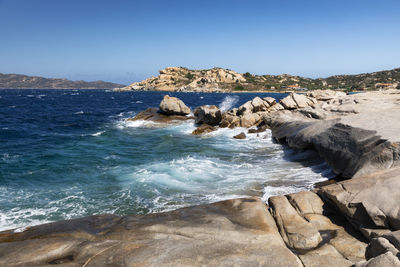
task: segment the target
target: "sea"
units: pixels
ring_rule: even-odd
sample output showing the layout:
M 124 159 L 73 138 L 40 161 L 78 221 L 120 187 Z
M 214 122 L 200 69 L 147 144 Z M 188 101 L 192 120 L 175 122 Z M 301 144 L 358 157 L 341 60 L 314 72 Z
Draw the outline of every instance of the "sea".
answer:
M 266 201 L 270 196 L 295 192 L 312 188 L 314 183 L 324 181 L 335 176 L 328 165 L 313 151 L 295 151 L 273 140 L 270 130 L 257 134 L 248 134 L 245 140 L 234 139 L 233 136 L 248 130 L 241 128 L 229 129 L 223 128 L 202 136 L 194 136 L 190 133 L 196 128 L 193 120 L 168 125 L 142 121 L 130 121 L 126 120 L 149 107 L 157 107 L 166 92 L 116 92 L 108 90 L 33 90 L 1 89 L 0 94 L 0 230 L 12 229 L 21 230 L 28 226 L 91 215 L 108 213 L 121 215 L 163 212 L 189 206 L 248 196 L 257 196 Z M 237 107 L 256 96 L 264 97 L 271 96 L 278 100 L 286 94 L 260 93 L 167 93 L 182 100 L 193 109 L 198 105 L 212 104 L 226 110 Z

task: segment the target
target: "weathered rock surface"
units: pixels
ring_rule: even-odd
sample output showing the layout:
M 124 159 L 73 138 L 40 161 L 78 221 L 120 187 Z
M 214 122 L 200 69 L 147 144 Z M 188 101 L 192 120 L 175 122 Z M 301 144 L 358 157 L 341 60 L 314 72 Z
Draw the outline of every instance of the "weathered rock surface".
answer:
M 311 97 L 310 97 L 303 95 L 294 93 L 290 93 L 290 94 L 281 100 L 280 103 L 285 109 L 291 110 L 300 108 L 304 108 L 308 106 L 312 106 L 317 103 L 317 100 Z
M 374 173 L 366 176 L 358 177 L 323 187 L 319 189 L 319 194 L 331 202 L 344 214 L 350 219 L 353 224 L 359 228 L 383 228 L 395 230 L 400 230 L 400 168 L 393 168 L 388 170 Z M 369 235 L 365 237 L 371 238 Z
M 165 213 L 122 217 L 110 215 L 98 215 L 70 221 L 64 221 L 32 227 L 18 234 L 12 231 L 0 232 L 0 266 L 26 266 L 58 264 L 65 266 L 206 266 L 302 266 L 300 261 L 285 245 L 265 204 L 254 198 L 228 200 L 212 204 L 191 207 Z
M 314 114 L 321 114 L 307 116 L 310 112 L 302 109 L 293 111 L 282 111 L 263 115 L 264 121 L 271 127 L 274 138 L 287 142 L 290 147 L 302 150 L 311 148 L 317 150 L 322 157 L 328 162 L 335 172 L 345 177 L 359 176 L 379 170 L 397 166 L 400 161 L 400 137 L 398 133 L 400 129 L 400 91 L 388 91 L 372 93 L 352 95 L 331 100 L 330 104 L 325 102 L 315 104 Z M 309 117 L 323 117 L 324 120 L 315 119 Z M 349 112 L 349 110 L 356 110 L 356 112 Z
M 210 125 L 206 124 L 203 124 L 201 125 L 195 129 L 192 133 L 194 135 L 199 135 L 212 132 L 216 130 L 216 128 Z
M 299 215 L 293 207 L 285 196 L 277 196 L 269 198 L 269 203 L 273 210 L 273 215 L 276 220 L 282 236 L 288 246 L 294 249 L 305 250 L 316 248 L 322 240 L 322 239 L 318 231 L 312 225 Z
M 271 212 L 274 216 L 283 238 L 287 244 L 293 251 L 297 253 L 305 266 L 320 266 L 323 261 L 329 266 L 350 266 L 354 263 L 365 260 L 365 256 L 367 244 L 362 238 L 348 222 L 330 206 L 325 203 L 315 192 L 305 191 L 284 196 L 278 196 L 269 198 Z
M 206 124 L 214 126 L 219 124 L 220 123 L 222 119 L 222 115 L 221 111 L 217 106 L 213 105 L 211 106 L 201 106 L 196 108 L 194 112 L 195 122 L 197 124 L 205 123 Z
M 191 113 L 190 108 L 185 105 L 183 101 L 175 97 L 171 97 L 167 95 L 166 94 L 160 104 L 160 113 L 162 113 L 168 115 L 188 115 Z

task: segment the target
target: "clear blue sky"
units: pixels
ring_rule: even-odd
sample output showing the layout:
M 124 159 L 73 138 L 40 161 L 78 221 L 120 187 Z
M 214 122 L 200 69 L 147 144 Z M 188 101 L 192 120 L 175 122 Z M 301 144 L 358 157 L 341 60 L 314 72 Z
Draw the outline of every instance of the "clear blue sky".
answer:
M 0 0 L 0 72 L 91 80 L 102 79 L 126 84 L 157 74 L 159 69 L 169 66 L 185 66 L 191 68 L 210 68 L 216 66 L 258 74 L 277 74 L 286 73 L 314 77 L 324 77 L 335 74 L 359 73 L 400 67 L 400 0 L 337 0 L 333 1 L 313 0 L 236 1 L 174 0 L 163 1 L 73 0 Z

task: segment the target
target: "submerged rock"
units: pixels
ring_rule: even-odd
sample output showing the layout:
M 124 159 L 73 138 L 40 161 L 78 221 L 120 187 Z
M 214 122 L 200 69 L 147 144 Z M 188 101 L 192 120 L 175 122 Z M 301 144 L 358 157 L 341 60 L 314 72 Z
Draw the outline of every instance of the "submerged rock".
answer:
M 187 115 L 191 113 L 190 108 L 185 105 L 183 101 L 175 97 L 171 97 L 167 95 L 166 94 L 160 104 L 160 113 L 167 115 Z
M 240 134 L 233 136 L 233 138 L 238 139 L 245 139 L 246 138 L 246 134 L 243 132 L 240 133 Z
M 219 124 L 221 122 L 222 118 L 222 114 L 220 110 L 217 106 L 214 105 L 210 106 L 205 105 L 203 106 L 197 107 L 194 112 L 195 122 L 197 124 L 206 123 L 204 124 L 212 125 L 214 126 Z
M 210 125 L 206 124 L 203 124 L 201 125 L 195 129 L 192 133 L 192 135 L 199 135 L 215 131 L 216 129 L 216 128 Z

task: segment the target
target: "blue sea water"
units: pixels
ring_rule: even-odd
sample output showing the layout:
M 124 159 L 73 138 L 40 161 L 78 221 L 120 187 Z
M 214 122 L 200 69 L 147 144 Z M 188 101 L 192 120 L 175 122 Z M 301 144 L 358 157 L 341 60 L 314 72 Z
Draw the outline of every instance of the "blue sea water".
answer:
M 272 195 L 294 192 L 310 188 L 315 182 L 325 180 L 333 175 L 329 167 L 313 152 L 296 152 L 272 141 L 270 130 L 260 134 L 250 134 L 244 141 L 231 138 L 246 129 L 222 129 L 200 137 L 190 135 L 195 128 L 192 121 L 167 126 L 143 121 L 130 122 L 126 120 L 148 107 L 157 107 L 165 93 L 159 92 L 115 92 L 104 90 L 0 90 L 0 230 L 22 227 L 59 220 L 104 213 L 110 213 L 122 215 L 140 213 L 162 212 L 186 206 L 212 202 L 225 199 L 246 196 L 259 196 L 265 200 Z M 191 108 L 205 104 L 215 104 L 226 110 L 240 105 L 256 96 L 270 96 L 280 99 L 284 94 L 251 94 L 169 93 L 180 98 Z

